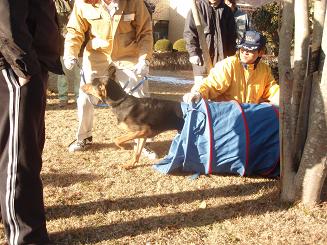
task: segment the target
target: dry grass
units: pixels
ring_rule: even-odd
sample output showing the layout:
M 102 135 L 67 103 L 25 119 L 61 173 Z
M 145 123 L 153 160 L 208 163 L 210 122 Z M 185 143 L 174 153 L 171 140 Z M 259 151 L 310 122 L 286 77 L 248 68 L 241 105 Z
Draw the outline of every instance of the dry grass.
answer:
M 50 97 L 46 115 L 47 135 L 43 158 L 44 164 L 42 172 L 47 218 L 47 224 L 50 235 L 55 244 L 229 244 L 327 244 L 327 205 L 325 201 L 319 208 L 308 210 L 300 205 L 286 206 L 279 203 L 279 181 L 261 178 L 245 178 L 233 176 L 203 176 L 193 181 L 187 175 L 171 176 L 162 175 L 154 171 L 151 166 L 153 162 L 143 158 L 137 167 L 131 170 L 124 170 L 120 166 L 131 158 L 132 150 L 119 150 L 113 144 L 113 139 L 122 133 L 116 126 L 116 120 L 109 109 L 96 109 L 95 113 L 94 144 L 89 151 L 71 154 L 67 152 L 67 146 L 74 138 L 77 122 L 75 104 L 65 109 L 59 109 L 55 94 Z M 162 158 L 167 152 L 175 132 L 167 132 L 157 137 L 151 145 Z M 4 242 L 3 228 L 0 224 L 0 245 Z

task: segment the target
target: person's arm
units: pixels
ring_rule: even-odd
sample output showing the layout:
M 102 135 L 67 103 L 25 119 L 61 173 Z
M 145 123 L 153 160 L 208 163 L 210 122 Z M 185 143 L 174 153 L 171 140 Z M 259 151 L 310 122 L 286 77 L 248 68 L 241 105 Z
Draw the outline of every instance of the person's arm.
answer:
M 26 79 L 32 75 L 38 73 L 41 68 L 33 43 L 33 37 L 29 31 L 27 24 L 28 13 L 29 9 L 29 1 L 15 1 L 1 0 L 0 5 L 1 22 L 0 29 L 0 52 L 12 68 L 18 77 L 21 77 Z
M 215 67 L 210 70 L 209 75 L 205 78 L 204 78 L 202 83 L 198 90 L 204 99 L 214 99 L 225 92 L 229 87 L 231 83 L 232 79 L 232 67 L 230 62 L 227 58 L 215 64 Z
M 226 48 L 224 54 L 225 57 L 231 56 L 235 55 L 236 51 L 237 30 L 237 28 L 233 12 L 226 6 L 227 7 L 223 10 L 227 13 L 224 16 L 226 19 L 228 29 L 224 31 L 228 31 L 223 35 L 227 35 L 227 42 L 224 46 L 226 45 Z
M 203 79 L 202 83 L 197 83 L 192 87 L 191 91 L 183 96 L 183 101 L 187 103 L 197 103 L 201 98 L 206 99 L 210 99 L 214 100 L 226 91 L 230 87 L 232 79 L 232 63 L 230 59 L 224 59 L 216 64 L 210 71 L 209 76 Z
M 270 68 L 268 66 L 267 69 L 267 76 L 265 85 L 264 92 L 260 100 L 260 102 L 270 102 L 277 105 L 279 104 L 279 86 L 273 76 Z
M 192 11 L 190 10 L 185 21 L 184 31 L 183 35 L 184 39 L 186 42 L 186 48 L 188 52 L 190 57 L 195 56 L 201 56 L 202 54 L 202 52 L 200 46 L 198 34 L 197 30 L 192 13 Z
M 84 41 L 85 37 L 85 33 L 88 31 L 89 25 L 85 18 L 84 18 L 81 7 L 83 3 L 80 1 L 76 1 L 75 3 L 67 25 L 67 33 L 65 38 L 64 49 L 64 58 L 68 59 L 69 58 L 73 58 L 77 59 L 82 45 Z
M 137 0 L 136 7 L 135 25 L 136 37 L 138 45 L 139 53 L 139 60 L 149 60 L 152 58 L 153 48 L 153 34 L 151 17 L 148 10 L 145 5 L 143 1 L 144 0 Z

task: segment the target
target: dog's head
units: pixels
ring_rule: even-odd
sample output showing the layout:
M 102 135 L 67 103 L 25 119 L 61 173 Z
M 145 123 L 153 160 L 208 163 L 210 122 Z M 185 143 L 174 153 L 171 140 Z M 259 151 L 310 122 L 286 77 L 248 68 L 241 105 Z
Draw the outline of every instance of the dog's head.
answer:
M 122 88 L 115 80 L 115 74 L 116 70 L 114 66 L 111 66 L 108 70 L 108 76 L 96 78 L 92 79 L 92 82 L 90 84 L 86 84 L 81 87 L 82 91 L 89 95 L 96 97 L 98 99 L 104 103 L 111 105 L 113 103 L 120 100 L 121 99 L 126 96 L 126 94 Z

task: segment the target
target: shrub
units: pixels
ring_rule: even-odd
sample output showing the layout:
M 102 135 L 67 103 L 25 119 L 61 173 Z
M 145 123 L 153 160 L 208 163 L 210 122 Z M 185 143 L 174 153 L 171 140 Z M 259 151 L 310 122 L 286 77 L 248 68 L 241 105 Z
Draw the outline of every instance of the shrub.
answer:
M 173 49 L 179 52 L 184 52 L 188 51 L 186 49 L 186 41 L 183 39 L 178 39 L 173 45 Z
M 170 40 L 166 39 L 161 39 L 157 41 L 154 46 L 154 51 L 159 52 L 167 52 L 172 51 L 173 46 Z
M 280 10 L 279 6 L 281 6 L 276 2 L 274 2 L 263 6 L 255 11 L 252 15 L 252 25 L 253 23 L 255 29 L 263 34 L 267 39 L 267 45 L 268 53 L 273 53 L 271 54 L 277 55 L 278 54 L 279 42 L 278 27 L 279 27 L 280 16 L 279 14 Z
M 151 69 L 158 70 L 169 70 L 173 71 L 178 70 L 178 71 L 183 70 L 187 70 L 191 71 L 192 70 L 192 66 L 190 62 L 189 61 L 189 56 L 187 52 L 164 52 L 160 53 L 156 51 L 153 55 L 153 57 L 152 61 L 150 65 Z

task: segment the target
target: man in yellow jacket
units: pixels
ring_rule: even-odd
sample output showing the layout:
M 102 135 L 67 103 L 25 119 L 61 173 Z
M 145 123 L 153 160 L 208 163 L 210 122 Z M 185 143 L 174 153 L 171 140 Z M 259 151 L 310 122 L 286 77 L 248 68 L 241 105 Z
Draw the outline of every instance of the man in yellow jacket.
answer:
M 128 82 L 127 91 L 131 90 L 144 76 L 148 75 L 149 69 L 149 59 L 151 58 L 153 50 L 153 38 L 151 18 L 147 8 L 142 0 L 76 0 L 74 7 L 67 26 L 67 34 L 65 39 L 64 56 L 64 63 L 67 69 L 72 69 L 76 64 L 79 52 L 85 39 L 85 34 L 89 38 L 84 49 L 83 56 L 83 68 L 85 80 L 88 84 L 95 77 L 107 76 L 108 67 L 113 64 L 117 67 L 116 78 L 124 88 Z M 77 133 L 77 139 L 69 147 L 70 152 L 85 150 L 92 142 L 92 138 L 93 116 L 94 108 L 87 95 L 80 90 L 80 94 L 77 102 L 79 123 Z M 143 88 L 137 90 L 132 94 L 138 97 L 142 97 L 146 95 L 146 84 L 143 84 Z M 83 78 L 81 83 L 84 83 Z
M 241 43 L 237 46 L 239 50 L 238 54 L 227 58 L 217 63 L 211 70 L 208 77 L 204 78 L 201 84 L 193 86 L 190 93 L 185 94 L 183 98 L 184 102 L 190 103 L 194 102 L 198 102 L 201 98 L 208 99 L 215 101 L 223 101 L 236 100 L 240 103 L 253 103 L 270 102 L 274 104 L 278 104 L 279 98 L 279 86 L 275 80 L 268 65 L 262 62 L 261 58 L 264 52 L 266 41 L 264 37 L 259 33 L 255 31 L 247 31 Z

